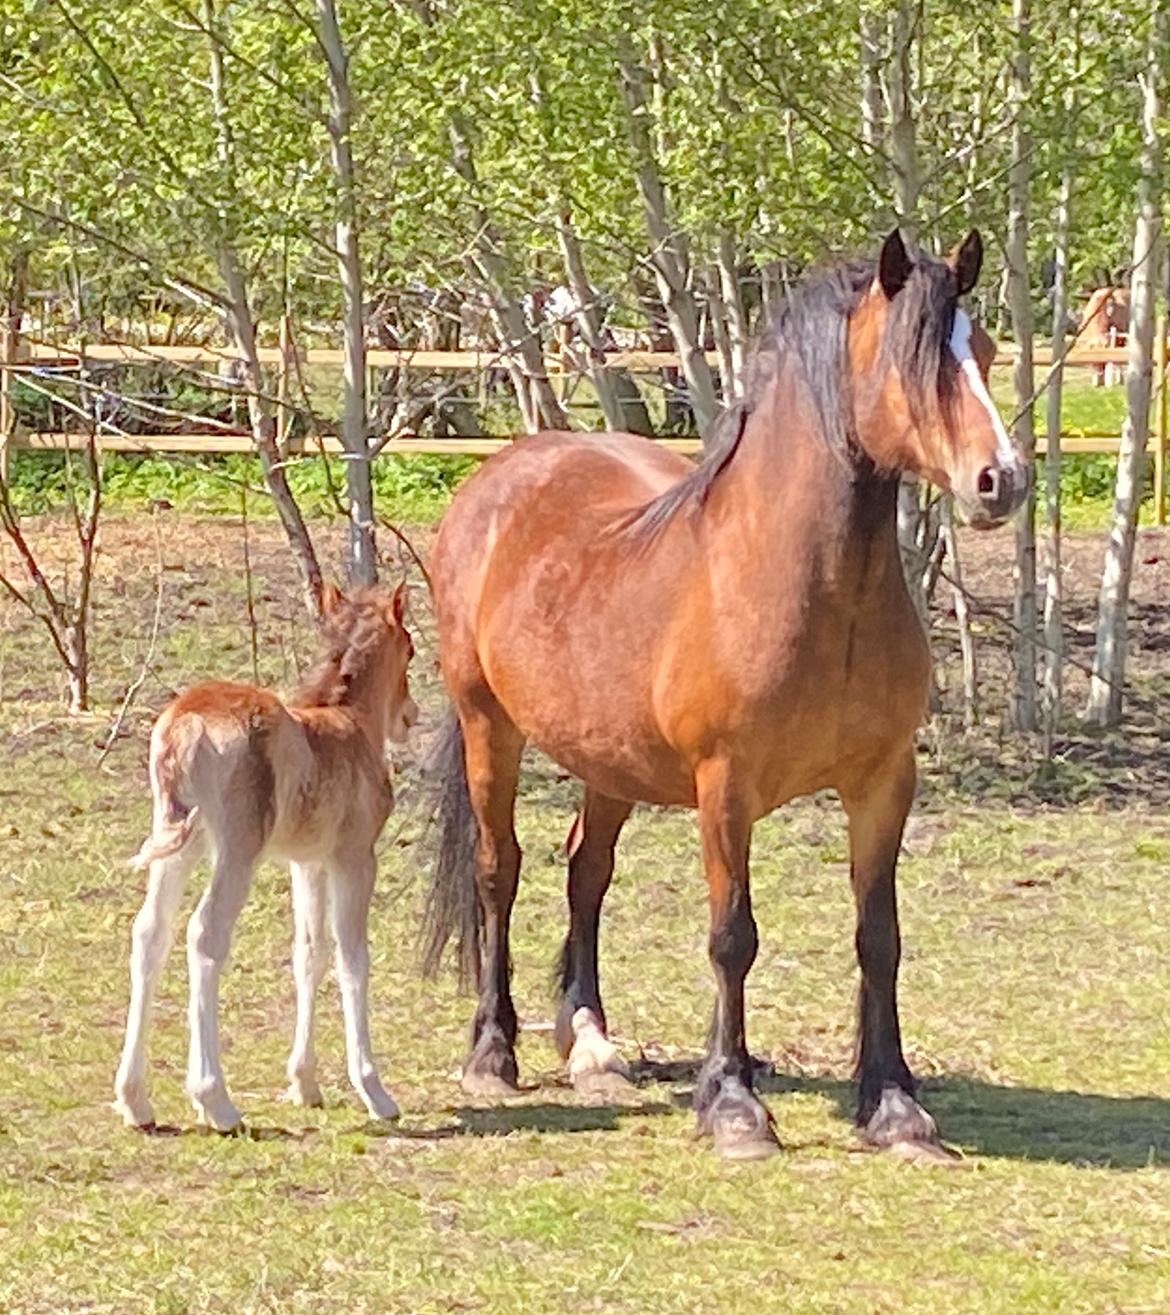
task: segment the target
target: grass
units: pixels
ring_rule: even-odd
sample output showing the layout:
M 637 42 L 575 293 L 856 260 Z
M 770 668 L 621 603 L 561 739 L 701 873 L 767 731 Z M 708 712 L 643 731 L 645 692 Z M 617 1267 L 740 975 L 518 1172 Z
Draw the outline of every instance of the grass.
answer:
M 402 756 L 399 811 L 386 829 L 372 926 L 374 1043 L 405 1118 L 394 1130 L 367 1124 L 345 1083 L 340 1018 L 331 981 L 322 992 L 320 1050 L 327 1109 L 303 1112 L 278 1102 L 292 1020 L 287 879 L 273 868 L 259 874 L 222 988 L 225 1066 L 252 1133 L 232 1140 L 196 1133 L 182 1090 L 185 974 L 178 951 L 164 980 L 150 1068 L 156 1110 L 175 1135 L 148 1137 L 123 1130 L 106 1107 L 124 1019 L 128 934 L 143 884 L 123 866 L 146 832 L 145 741 L 150 716 L 173 688 L 205 673 L 246 678 L 250 670 L 236 543 L 209 523 L 163 519 L 164 624 L 157 662 L 124 736 L 101 767 L 96 754 L 124 685 L 137 671 L 153 606 L 152 529 L 130 521 L 107 525 L 97 631 L 97 715 L 64 720 L 41 637 L 9 608 L 0 618 L 0 1026 L 0 1309 L 12 1315 L 75 1312 L 517 1311 L 686 1312 L 761 1307 L 798 1312 L 1159 1312 L 1170 1308 L 1170 962 L 1165 953 L 1170 835 L 1163 798 L 1104 809 L 1105 770 L 1091 781 L 1087 805 L 1040 807 L 1019 790 L 1025 774 L 1001 753 L 994 779 L 931 765 L 899 875 L 905 955 L 901 1002 L 909 1055 L 946 1138 L 967 1157 L 958 1171 L 928 1170 L 860 1150 L 849 1120 L 854 971 L 844 828 L 834 802 L 821 798 L 784 810 L 757 828 L 752 859 L 762 950 L 749 982 L 749 1040 L 776 1067 L 767 1094 L 786 1150 L 766 1165 L 731 1167 L 693 1137 L 684 1078 L 700 1052 L 712 993 L 706 958 L 705 896 L 691 817 L 639 809 L 623 836 L 601 951 L 607 1009 L 627 1057 L 645 1056 L 644 1083 L 630 1106 L 583 1106 L 567 1090 L 550 1044 L 550 967 L 563 926 L 561 852 L 576 792 L 546 761 L 532 759 L 523 780 L 518 826 L 526 856 L 513 945 L 525 1094 L 496 1106 L 468 1100 L 453 1081 L 472 1007 L 449 980 L 419 981 L 413 956 L 426 864 L 412 756 Z M 260 525 L 254 543 L 264 679 L 287 684 L 306 651 L 293 577 L 278 534 Z M 439 710 L 429 620 L 421 615 L 414 683 L 429 718 Z

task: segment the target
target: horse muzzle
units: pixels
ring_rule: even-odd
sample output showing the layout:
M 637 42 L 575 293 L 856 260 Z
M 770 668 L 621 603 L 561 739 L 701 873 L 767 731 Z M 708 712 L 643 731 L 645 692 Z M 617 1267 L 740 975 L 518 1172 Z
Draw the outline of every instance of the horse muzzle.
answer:
M 1002 525 L 1022 506 L 1032 488 L 1032 466 L 1017 455 L 1007 462 L 999 462 L 983 467 L 975 477 L 973 490 L 964 493 L 956 488 L 956 499 L 968 524 L 977 529 L 991 529 Z

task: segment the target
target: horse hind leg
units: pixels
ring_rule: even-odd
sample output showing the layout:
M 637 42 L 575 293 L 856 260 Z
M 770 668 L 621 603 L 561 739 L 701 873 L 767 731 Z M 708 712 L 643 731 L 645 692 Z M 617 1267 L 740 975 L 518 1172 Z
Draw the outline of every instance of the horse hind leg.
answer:
M 130 965 L 131 991 L 123 1050 L 115 1079 L 113 1108 L 128 1126 L 149 1127 L 155 1120 L 148 1096 L 146 1074 L 147 1042 L 157 984 L 173 941 L 174 925 L 188 875 L 199 857 L 201 844 L 193 837 L 180 851 L 150 863 L 147 893 L 133 926 Z
M 213 877 L 188 925 L 187 944 L 189 976 L 189 1045 L 186 1087 L 200 1123 L 222 1132 L 232 1131 L 242 1124 L 241 1116 L 229 1096 L 223 1074 L 219 1038 L 218 997 L 220 977 L 229 952 L 232 933 L 250 888 L 254 868 L 263 846 L 259 843 L 245 848 L 218 844 Z
M 512 1094 L 517 1088 L 518 1068 L 515 1051 L 517 1020 L 510 989 L 511 968 L 509 946 L 510 917 L 518 883 L 521 855 L 514 828 L 514 806 L 524 737 L 492 699 L 488 707 L 460 707 L 469 798 L 476 823 L 475 879 L 483 917 L 483 945 L 477 1009 L 472 1027 L 471 1050 L 463 1069 L 462 1088 L 474 1095 Z
M 398 1118 L 398 1106 L 383 1086 L 374 1061 L 368 1021 L 368 982 L 369 978 L 368 913 L 376 875 L 376 863 L 372 849 L 344 862 L 331 863 L 327 886 L 336 950 L 338 983 L 340 987 L 345 1028 L 348 1072 L 351 1083 L 372 1118 L 382 1120 Z
M 570 838 L 567 893 L 571 920 L 562 952 L 560 982 L 562 998 L 556 1021 L 555 1039 L 562 1058 L 566 1059 L 574 1088 L 585 1095 L 614 1095 L 629 1089 L 629 1068 L 607 1035 L 605 1015 L 600 998 L 598 966 L 598 934 L 601 905 L 612 879 L 615 843 L 633 805 L 587 789 Z
M 294 917 L 293 969 L 296 989 L 296 1019 L 293 1044 L 287 1067 L 289 1086 L 287 1096 L 295 1104 L 310 1107 L 320 1106 L 323 1102 L 317 1079 L 314 1031 L 316 994 L 328 967 L 329 959 L 325 919 L 326 911 L 325 875 L 323 869 L 316 865 L 292 863 L 290 867 Z

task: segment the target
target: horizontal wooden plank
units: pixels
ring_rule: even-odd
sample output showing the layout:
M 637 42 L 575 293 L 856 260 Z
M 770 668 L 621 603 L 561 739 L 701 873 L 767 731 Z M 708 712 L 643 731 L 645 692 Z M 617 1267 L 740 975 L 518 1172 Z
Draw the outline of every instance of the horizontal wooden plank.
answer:
M 176 434 L 104 435 L 99 438 L 99 448 L 104 452 L 216 455 L 253 451 L 250 437 L 243 433 L 227 434 Z M 485 436 L 450 439 L 423 438 L 411 434 L 387 442 L 380 455 L 432 454 L 486 456 L 523 439 Z M 18 433 L 10 446 L 31 450 L 82 450 L 86 443 L 86 436 L 74 433 L 42 431 Z M 1119 450 L 1120 435 L 1076 435 L 1061 437 L 1062 452 L 1114 454 Z M 655 440 L 662 448 L 692 455 L 702 451 L 698 438 L 668 438 Z M 293 440 L 288 449 L 294 455 L 317 453 L 320 449 L 316 441 Z M 344 450 L 335 436 L 325 436 L 323 443 L 326 453 L 339 454 Z M 1046 453 L 1047 442 L 1042 437 L 1037 440 L 1037 453 Z M 1156 448 L 1152 436 L 1147 449 L 1152 453 Z
M 28 362 L 66 366 L 83 358 L 94 363 L 219 365 L 236 360 L 237 352 L 225 346 L 169 345 L 134 346 L 114 343 L 88 343 L 83 346 L 46 343 L 25 343 Z M 502 366 L 502 357 L 493 350 L 449 351 L 395 351 L 371 348 L 367 354 L 369 367 L 424 371 L 473 371 Z M 606 366 L 640 373 L 680 367 L 680 357 L 673 352 L 617 351 L 606 354 Z M 1085 369 L 1105 364 L 1124 364 L 1128 358 L 1125 346 L 1074 350 L 1065 357 L 1066 366 Z M 298 354 L 303 365 L 340 369 L 344 362 L 344 351 L 333 348 L 307 348 Z M 1013 345 L 999 345 L 994 363 L 999 368 L 1011 365 L 1017 356 Z M 257 350 L 262 365 L 279 365 L 283 355 L 278 347 L 261 347 Z M 1051 348 L 1035 347 L 1034 362 L 1040 368 L 1052 364 Z M 546 367 L 552 374 L 562 371 L 561 358 L 551 354 L 546 357 Z M 718 354 L 712 351 L 705 354 L 710 365 L 718 364 Z

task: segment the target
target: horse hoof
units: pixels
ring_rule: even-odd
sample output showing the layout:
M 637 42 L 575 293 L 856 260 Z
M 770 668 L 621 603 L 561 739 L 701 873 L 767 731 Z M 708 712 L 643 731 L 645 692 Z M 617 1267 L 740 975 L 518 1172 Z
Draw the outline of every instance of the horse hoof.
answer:
M 128 1128 L 143 1130 L 150 1130 L 156 1125 L 150 1101 L 118 1097 L 111 1104 L 111 1108 L 121 1119 L 124 1125 Z
M 461 1087 L 468 1094 L 480 1097 L 507 1097 L 516 1095 L 519 1089 L 517 1083 L 500 1074 L 473 1070 L 465 1070 L 461 1078 Z
M 371 1119 L 379 1121 L 392 1122 L 400 1118 L 400 1109 L 391 1095 L 384 1090 L 370 1094 L 363 1094 L 363 1102 Z
M 716 1152 L 720 1157 L 737 1161 L 747 1161 L 767 1158 L 779 1152 L 781 1148 L 775 1133 L 771 1116 L 765 1106 L 748 1090 L 737 1085 L 737 1089 L 730 1092 L 724 1091 L 717 1095 L 710 1108 L 700 1115 L 700 1130 L 712 1134 Z
M 324 1104 L 324 1098 L 318 1085 L 314 1082 L 301 1079 L 294 1079 L 286 1091 L 285 1099 L 292 1104 L 306 1108 L 322 1108 Z
M 887 1084 L 883 1089 L 877 1108 L 864 1125 L 863 1137 L 872 1146 L 883 1149 L 915 1145 L 938 1147 L 939 1141 L 936 1123 L 930 1114 L 907 1092 L 897 1085 Z
M 914 1164 L 952 1168 L 956 1168 L 966 1163 L 962 1156 L 957 1152 L 939 1142 L 909 1141 L 900 1141 L 887 1146 L 889 1153 Z
M 592 1101 L 623 1101 L 631 1099 L 637 1092 L 635 1085 L 618 1070 L 586 1070 L 572 1075 L 573 1090 L 584 1099 Z

